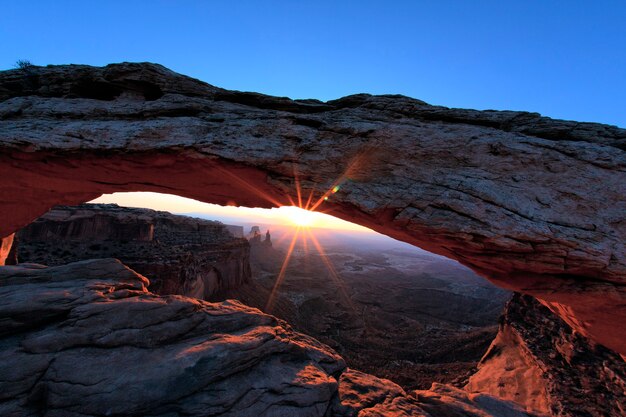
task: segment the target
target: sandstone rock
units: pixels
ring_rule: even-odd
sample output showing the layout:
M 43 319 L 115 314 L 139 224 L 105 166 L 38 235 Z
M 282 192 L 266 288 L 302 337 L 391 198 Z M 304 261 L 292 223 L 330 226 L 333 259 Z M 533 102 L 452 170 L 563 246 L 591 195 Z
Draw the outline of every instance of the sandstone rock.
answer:
M 147 291 L 148 280 L 113 259 L 99 259 L 52 267 L 30 264 L 0 267 L 0 368 L 0 414 L 4 416 L 51 416 L 75 417 L 112 415 L 173 416 L 385 416 L 453 416 L 508 417 L 526 416 L 509 403 L 491 398 L 491 403 L 474 401 L 458 390 L 442 386 L 414 397 L 389 381 L 346 369 L 343 359 L 326 346 L 309 337 L 295 332 L 284 322 L 234 301 L 211 303 L 181 296 L 158 296 Z
M 15 237 L 15 233 L 7 236 L 0 239 L 0 265 L 13 265 L 17 263 L 16 254 L 16 246 L 14 243 Z
M 334 416 L 341 417 L 452 417 L 485 417 L 489 416 L 508 417 L 526 417 L 530 415 L 515 404 L 497 399 L 489 395 L 472 395 L 462 390 L 447 385 L 433 384 L 430 390 L 416 391 L 408 394 L 393 382 L 356 371 L 352 370 L 347 370 L 340 376 L 339 395 L 333 409 Z
M 507 417 L 524 417 L 528 415 L 540 416 L 542 414 L 535 414 L 529 413 L 513 403 L 500 400 L 493 396 L 484 394 L 469 394 L 463 390 L 446 385 L 438 384 L 433 384 L 430 390 L 420 391 L 415 391 L 413 394 L 423 409 L 433 416 L 442 417 L 455 417 L 459 416 L 476 417 L 498 416 Z
M 328 348 L 312 339 L 294 332 L 276 319 L 234 301 L 215 304 L 178 296 L 160 297 L 146 292 L 148 281 L 113 259 L 80 262 L 51 268 L 0 267 L 0 348 L 1 352 L 0 377 L 1 414 L 5 416 L 45 415 L 52 416 L 116 415 L 289 415 L 322 416 L 337 387 L 335 376 L 344 368 L 343 360 Z
M 151 283 L 150 291 L 160 294 L 178 294 L 209 300 L 221 292 L 239 287 L 250 280 L 249 245 L 245 239 L 233 237 L 225 225 L 217 222 L 170 214 L 166 212 L 134 208 L 125 208 L 112 204 L 86 204 L 74 207 L 58 206 L 18 232 L 20 242 L 18 256 L 20 262 L 32 262 L 53 266 L 93 258 L 117 258 L 136 271 L 148 277 Z
M 490 394 L 522 404 L 529 410 L 562 417 L 620 417 L 626 414 L 626 364 L 619 355 L 591 342 L 577 333 L 549 310 L 530 297 L 517 294 L 508 304 L 502 317 L 498 335 L 481 361 L 478 372 L 471 378 L 466 390 Z
M 611 126 L 548 119 L 532 112 L 478 111 L 437 107 L 408 97 L 357 95 L 323 103 L 315 100 L 295 100 L 224 90 L 172 72 L 159 65 L 123 63 L 99 68 L 84 66 L 50 66 L 0 72 L 0 192 L 9 197 L 0 201 L 0 236 L 8 236 L 57 204 L 76 204 L 113 191 L 151 191 L 172 193 L 211 203 L 269 207 L 307 200 L 309 194 L 333 215 L 460 261 L 503 287 L 536 296 L 582 334 L 626 355 L 626 137 L 626 130 Z

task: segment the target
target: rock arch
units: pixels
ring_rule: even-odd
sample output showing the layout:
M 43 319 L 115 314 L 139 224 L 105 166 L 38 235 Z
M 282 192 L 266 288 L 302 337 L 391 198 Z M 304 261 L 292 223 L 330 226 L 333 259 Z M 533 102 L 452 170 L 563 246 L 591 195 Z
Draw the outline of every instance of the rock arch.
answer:
M 332 101 L 298 100 L 225 90 L 173 72 L 159 65 L 122 63 L 99 67 L 71 65 L 15 69 L 0 74 L 0 236 L 7 237 L 56 204 L 77 204 L 114 191 L 154 191 L 180 195 L 211 203 L 268 207 L 306 200 L 310 194 L 324 211 L 461 262 L 502 287 L 534 295 L 581 333 L 626 355 L 626 130 L 611 126 L 555 120 L 524 112 L 463 110 L 432 106 L 404 96 L 353 95 Z

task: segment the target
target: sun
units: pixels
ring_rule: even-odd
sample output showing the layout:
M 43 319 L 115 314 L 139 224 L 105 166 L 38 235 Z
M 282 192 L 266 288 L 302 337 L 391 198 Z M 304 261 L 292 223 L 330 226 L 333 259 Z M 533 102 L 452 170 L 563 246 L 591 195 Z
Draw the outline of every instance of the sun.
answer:
M 314 219 L 314 212 L 303 209 L 298 207 L 292 206 L 284 206 L 280 208 L 285 212 L 285 214 L 288 220 L 295 225 L 301 227 L 308 227 L 313 223 Z

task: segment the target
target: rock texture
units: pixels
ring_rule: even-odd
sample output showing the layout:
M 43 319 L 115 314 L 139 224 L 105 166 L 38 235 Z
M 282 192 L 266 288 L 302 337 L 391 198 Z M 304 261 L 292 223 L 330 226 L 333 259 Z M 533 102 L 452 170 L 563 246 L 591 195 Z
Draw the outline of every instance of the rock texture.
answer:
M 15 234 L 12 234 L 0 239 L 0 265 L 12 265 L 17 263 L 16 255 L 17 245 L 15 241 Z
M 136 271 L 150 279 L 150 291 L 160 294 L 178 294 L 208 300 L 225 291 L 235 289 L 250 281 L 251 277 L 249 258 L 250 248 L 246 239 L 234 237 L 222 223 L 146 209 L 120 207 L 114 204 L 85 204 L 78 206 L 58 206 L 18 232 L 19 244 L 17 254 L 19 261 L 43 264 L 51 266 L 95 258 L 117 258 Z
M 626 364 L 619 355 L 591 342 L 573 331 L 571 327 L 561 320 L 549 310 L 530 297 L 517 294 L 508 304 L 502 317 L 498 335 L 481 361 L 478 372 L 472 376 L 466 390 L 490 394 L 522 404 L 529 410 L 561 417 L 620 417 L 626 415 Z
M 518 417 L 539 416 L 539 414 L 529 414 L 513 403 L 500 400 L 490 395 L 476 394 L 469 394 L 462 390 L 447 385 L 433 384 L 430 390 L 414 391 L 408 394 L 400 387 L 390 381 L 352 370 L 347 370 L 340 376 L 338 397 L 334 402 L 330 415 L 340 417 L 491 417 Z
M 424 416 L 516 417 L 528 415 L 510 403 L 487 396 L 469 396 L 461 390 L 436 385 L 432 390 L 409 395 L 392 382 L 345 369 L 345 362 L 328 347 L 304 335 L 295 332 L 284 322 L 232 300 L 221 303 L 211 303 L 181 296 L 158 296 L 147 291 L 148 280 L 113 259 L 99 259 L 52 267 L 30 264 L 0 267 L 0 377 L 0 415 L 12 417 L 23 416 L 73 417 L 125 415 L 160 416 L 320 416 Z
M 536 296 L 582 334 L 626 355 L 626 130 L 611 126 L 548 119 L 532 112 L 478 111 L 436 107 L 408 97 L 357 95 L 327 102 L 296 100 L 226 90 L 174 73 L 159 65 L 123 63 L 100 67 L 71 65 L 27 68 L 0 72 L 0 191 L 5 198 L 0 202 L 0 236 L 7 236 L 58 204 L 76 204 L 113 191 L 151 191 L 171 193 L 212 203 L 267 207 L 306 201 L 311 192 L 316 208 L 459 261 L 504 287 Z

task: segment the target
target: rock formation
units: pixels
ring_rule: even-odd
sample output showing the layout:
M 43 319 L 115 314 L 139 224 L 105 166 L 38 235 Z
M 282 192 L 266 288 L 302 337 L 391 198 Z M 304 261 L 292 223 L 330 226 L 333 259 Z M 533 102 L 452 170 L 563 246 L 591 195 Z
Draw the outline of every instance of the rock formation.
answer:
M 626 355 L 626 130 L 611 126 L 555 120 L 532 113 L 504 111 L 477 111 L 436 107 L 408 97 L 356 95 L 327 102 L 288 99 L 222 89 L 173 72 L 159 65 L 122 63 L 99 67 L 68 65 L 9 70 L 0 73 L 0 193 L 0 236 L 6 237 L 58 204 L 77 204 L 113 191 L 150 191 L 172 193 L 212 203 L 262 207 L 304 202 L 311 193 L 315 208 L 454 259 L 470 267 L 501 286 L 535 296 L 580 333 Z
M 160 294 L 179 294 L 207 300 L 226 290 L 235 289 L 250 280 L 249 245 L 245 239 L 233 237 L 222 223 L 146 209 L 120 207 L 114 204 L 84 204 L 76 207 L 62 206 L 56 207 L 19 232 L 18 258 L 20 262 L 29 262 L 53 266 L 86 259 L 111 257 L 119 259 L 138 272 L 151 279 L 150 291 Z
M 252 247 L 257 248 L 263 247 L 270 248 L 272 247 L 271 235 L 269 230 L 266 231 L 264 239 L 262 236 L 259 226 L 252 226 L 251 230 L 247 237 Z
M 478 372 L 472 376 L 466 389 L 471 392 L 487 393 L 522 404 L 529 410 L 559 417 L 620 417 L 626 415 L 626 364 L 620 356 L 574 332 L 570 326 L 532 298 L 516 294 L 508 304 L 502 317 L 498 335 L 481 361 Z
M 486 395 L 471 395 L 451 387 L 436 385 L 430 390 L 407 393 L 391 382 L 345 368 L 343 360 L 328 347 L 293 330 L 284 322 L 234 301 L 211 303 L 181 296 L 158 296 L 147 291 L 148 280 L 113 259 L 99 259 L 52 267 L 30 264 L 0 267 L 0 378 L 0 414 L 9 417 L 25 416 L 76 417 L 113 415 L 188 416 L 320 416 L 411 416 L 522 417 L 528 415 L 511 403 Z

